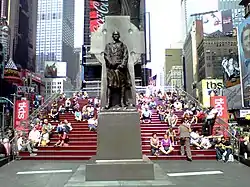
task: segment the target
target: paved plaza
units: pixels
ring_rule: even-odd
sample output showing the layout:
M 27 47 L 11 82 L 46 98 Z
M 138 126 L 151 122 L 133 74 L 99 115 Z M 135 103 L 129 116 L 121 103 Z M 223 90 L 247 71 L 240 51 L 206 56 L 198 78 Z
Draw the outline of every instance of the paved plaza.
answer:
M 73 162 L 51 161 L 14 161 L 0 168 L 0 184 L 4 187 L 66 187 L 97 186 L 95 187 L 104 186 L 128 186 L 132 187 L 141 186 L 145 187 L 150 186 L 162 187 L 165 186 L 188 187 L 213 187 L 217 186 L 222 187 L 226 187 L 249 186 L 249 179 L 250 167 L 245 166 L 236 162 L 227 164 L 214 161 L 195 161 L 191 162 L 181 161 L 154 161 L 156 169 L 163 169 L 164 176 L 157 174 L 158 180 L 152 183 L 152 181 L 134 181 L 126 182 L 122 181 L 98 182 L 85 182 L 84 171 L 86 162 Z

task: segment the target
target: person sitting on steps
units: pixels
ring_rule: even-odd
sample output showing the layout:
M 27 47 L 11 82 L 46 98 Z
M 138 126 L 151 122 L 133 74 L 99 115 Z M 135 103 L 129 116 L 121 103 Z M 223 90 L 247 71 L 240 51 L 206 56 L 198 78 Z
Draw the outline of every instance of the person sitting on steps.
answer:
M 156 133 L 153 133 L 151 139 L 150 137 L 151 152 L 152 156 L 158 156 L 159 155 L 159 151 L 158 153 L 160 144 L 159 139 L 160 138 L 158 138 Z
M 162 153 L 167 155 L 173 151 L 174 149 L 172 145 L 172 144 L 169 134 L 165 134 L 163 139 L 162 139 L 160 148 L 159 149 Z

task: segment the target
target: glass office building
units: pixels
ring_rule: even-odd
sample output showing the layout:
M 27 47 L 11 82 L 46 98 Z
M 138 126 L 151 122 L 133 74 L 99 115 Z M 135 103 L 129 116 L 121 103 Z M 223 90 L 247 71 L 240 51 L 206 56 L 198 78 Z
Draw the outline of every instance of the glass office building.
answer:
M 240 6 L 239 4 L 241 0 L 218 0 L 218 4 L 219 10 L 226 10 L 230 9 L 232 10 L 233 26 L 236 27 L 237 27 L 240 22 L 241 24 L 241 22 L 244 18 L 244 7 Z
M 74 46 L 74 16 L 75 0 L 38 0 L 38 7 L 37 30 L 36 46 L 37 66 L 37 72 L 42 72 L 44 69 L 44 61 L 61 61 L 68 62 L 67 71 L 67 75 L 75 73 L 70 68 L 69 62 L 73 62 L 74 58 L 73 52 Z

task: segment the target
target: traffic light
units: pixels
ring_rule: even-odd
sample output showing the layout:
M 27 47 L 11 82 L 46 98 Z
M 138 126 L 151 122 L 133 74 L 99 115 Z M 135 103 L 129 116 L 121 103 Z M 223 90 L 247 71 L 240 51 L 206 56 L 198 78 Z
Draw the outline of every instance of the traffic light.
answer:
M 3 46 L 1 42 L 0 44 L 0 78 L 3 79 L 4 77 L 4 68 L 5 64 L 4 63 L 4 59 Z

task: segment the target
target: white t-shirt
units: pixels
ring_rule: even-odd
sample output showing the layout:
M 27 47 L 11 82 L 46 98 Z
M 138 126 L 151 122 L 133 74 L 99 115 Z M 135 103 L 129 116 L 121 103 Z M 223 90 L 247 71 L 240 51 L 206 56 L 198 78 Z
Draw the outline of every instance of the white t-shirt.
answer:
M 209 113 L 207 117 L 207 119 L 213 119 L 214 118 L 216 113 L 218 113 L 217 109 L 212 109 Z
M 46 133 L 42 135 L 42 140 L 49 141 L 49 133 Z
M 191 144 L 196 143 L 200 142 L 199 141 L 199 136 L 200 138 L 199 134 L 198 134 L 195 132 L 191 132 L 190 134 L 191 140 Z
M 209 147 L 211 146 L 211 144 L 208 138 L 202 138 L 201 140 L 201 144 L 204 146 Z
M 40 135 L 40 132 L 37 130 L 31 130 L 29 134 L 29 140 L 31 140 L 37 142 L 39 141 L 41 133 Z
M 95 120 L 92 118 L 88 120 L 88 124 L 91 125 L 97 125 L 97 120 Z
M 17 140 L 17 144 L 18 150 L 19 152 L 22 148 L 23 138 L 21 137 L 20 136 Z

